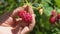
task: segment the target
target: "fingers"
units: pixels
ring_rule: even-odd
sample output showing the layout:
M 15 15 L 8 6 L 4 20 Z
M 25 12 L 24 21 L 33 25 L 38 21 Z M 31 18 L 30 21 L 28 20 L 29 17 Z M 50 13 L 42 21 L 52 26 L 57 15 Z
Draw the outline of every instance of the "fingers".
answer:
M 35 25 L 35 16 L 36 15 L 32 14 L 33 18 L 32 16 L 32 22 L 29 26 L 25 26 L 21 32 L 21 34 L 25 34 L 33 30 L 33 29 Z
M 32 14 L 32 22 L 29 26 L 30 31 L 33 30 L 33 29 L 35 25 L 35 14 Z
M 16 25 L 20 23 L 22 20 L 22 18 L 16 18 Z
M 27 26 L 25 27 L 24 28 L 21 32 L 21 34 L 27 34 L 29 32 L 29 28 Z
M 21 34 L 24 34 L 30 31 L 34 28 L 35 24 L 35 17 L 34 12 L 31 6 L 27 7 L 27 5 L 24 5 L 23 8 L 31 14 L 32 14 L 32 22 L 29 26 L 25 26 L 21 32 Z M 17 21 L 21 20 L 19 19 L 15 20 Z M 26 9 L 27 8 L 29 9 Z
M 33 27 L 34 29 L 35 23 L 35 16 L 36 15 L 32 14 L 32 22 L 29 26 L 25 26 L 21 32 L 21 34 L 26 34 L 31 31 L 32 31 Z
M 22 21 L 22 18 L 17 18 L 16 21 L 19 22 L 17 21 Z
M 23 27 L 20 27 L 18 33 L 16 34 L 21 34 L 22 28 Z

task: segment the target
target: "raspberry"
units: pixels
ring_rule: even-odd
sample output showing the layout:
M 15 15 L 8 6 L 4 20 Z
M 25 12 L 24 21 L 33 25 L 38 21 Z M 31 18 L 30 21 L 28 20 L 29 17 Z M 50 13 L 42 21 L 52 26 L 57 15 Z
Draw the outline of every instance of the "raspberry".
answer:
M 23 10 L 18 13 L 19 18 L 20 16 L 24 22 L 28 24 L 31 23 L 32 17 L 32 15 L 27 12 Z
M 32 17 L 32 15 L 28 13 L 27 12 L 24 16 L 23 18 L 22 16 L 23 21 L 26 23 L 31 23 Z
M 54 9 L 52 12 L 52 16 L 55 16 L 56 15 L 56 11 Z
M 22 10 L 20 10 L 20 13 L 19 11 L 18 16 L 22 18 L 24 15 L 25 13 L 26 15 L 26 11 Z
M 60 14 L 58 14 L 57 18 L 60 19 Z
M 53 24 L 56 22 L 56 18 L 55 17 L 51 17 L 50 19 L 50 23 Z

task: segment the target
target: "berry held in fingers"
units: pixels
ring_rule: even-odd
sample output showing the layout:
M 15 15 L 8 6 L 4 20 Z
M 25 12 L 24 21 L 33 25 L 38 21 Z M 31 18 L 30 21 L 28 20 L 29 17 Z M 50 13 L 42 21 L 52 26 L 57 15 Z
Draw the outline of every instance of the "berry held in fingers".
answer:
M 31 23 L 32 17 L 32 15 L 26 11 L 25 10 L 21 10 L 18 14 L 19 18 L 20 16 L 24 22 L 28 24 Z

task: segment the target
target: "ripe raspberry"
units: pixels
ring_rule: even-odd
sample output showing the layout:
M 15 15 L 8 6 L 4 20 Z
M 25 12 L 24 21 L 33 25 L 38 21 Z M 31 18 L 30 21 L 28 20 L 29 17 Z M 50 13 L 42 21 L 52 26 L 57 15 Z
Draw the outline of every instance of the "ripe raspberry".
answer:
M 54 9 L 52 12 L 52 16 L 55 16 L 56 15 L 56 11 Z
M 20 11 L 18 14 L 18 16 L 22 18 L 23 17 L 25 16 L 23 15 L 27 13 L 25 12 L 27 11 L 21 10 Z
M 53 24 L 56 22 L 56 18 L 55 17 L 51 17 L 50 19 L 50 23 Z
M 32 17 L 33 16 L 25 11 L 20 11 L 18 14 L 18 16 L 22 18 L 23 21 L 27 24 L 31 23 Z
M 57 18 L 60 19 L 60 14 L 58 14 Z
M 23 21 L 28 24 L 31 23 L 32 17 L 32 15 L 28 13 L 27 12 L 24 16 L 23 18 L 22 16 Z

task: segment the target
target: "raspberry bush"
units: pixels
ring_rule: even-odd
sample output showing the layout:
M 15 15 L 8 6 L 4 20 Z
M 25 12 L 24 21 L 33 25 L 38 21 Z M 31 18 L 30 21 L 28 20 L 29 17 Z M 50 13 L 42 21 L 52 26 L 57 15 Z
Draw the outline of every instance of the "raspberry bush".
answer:
M 22 5 L 26 4 L 30 5 L 33 9 L 34 12 L 36 16 L 36 24 L 33 30 L 27 34 L 60 34 L 60 0 L 0 0 L 0 15 L 1 15 L 7 12 L 7 11 L 10 12 L 14 10 L 16 8 L 20 6 L 24 6 Z M 22 20 L 26 22 L 26 23 L 30 22 L 31 18 L 32 18 L 31 14 L 30 14 L 27 12 L 25 10 L 28 10 L 26 9 L 24 10 L 20 11 L 22 12 L 18 14 L 19 16 L 20 17 L 24 19 Z M 26 19 L 27 18 L 29 19 Z

